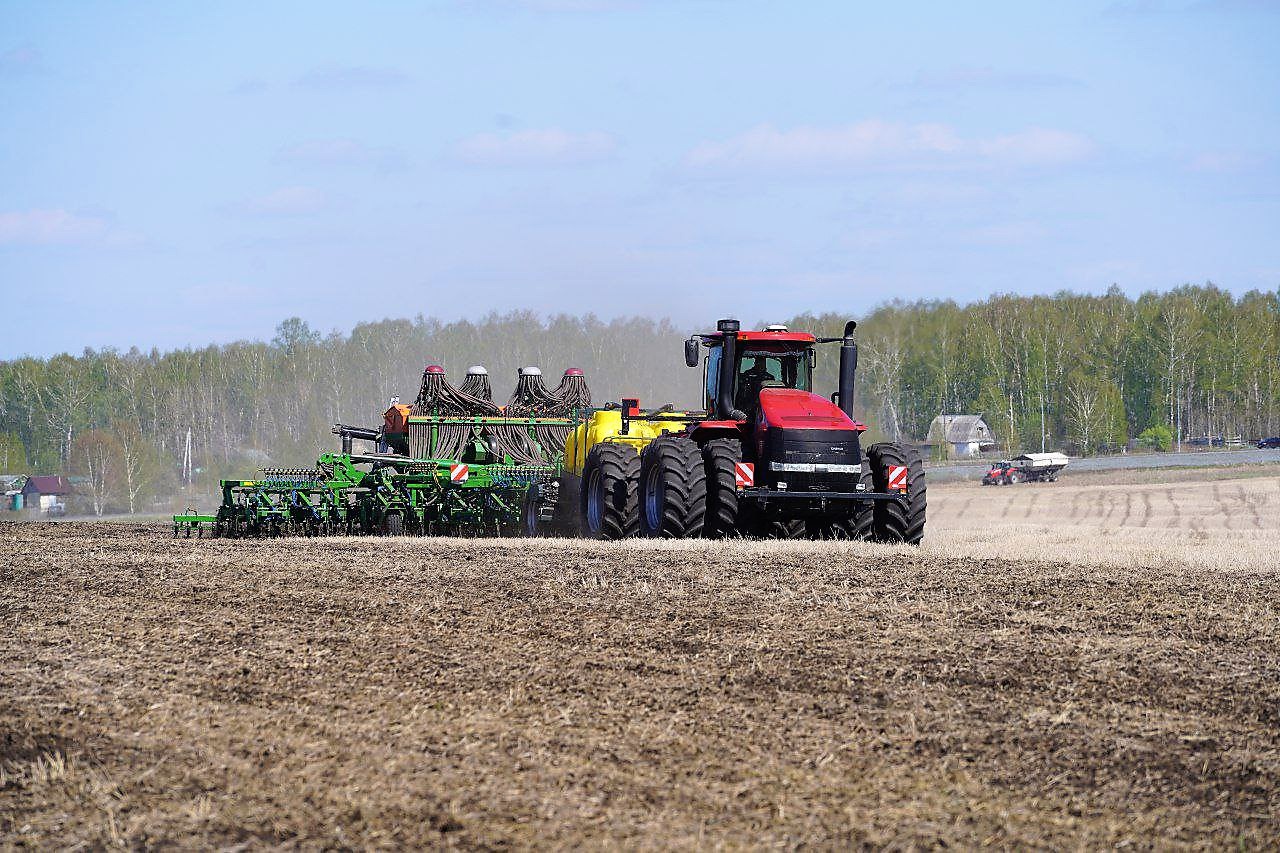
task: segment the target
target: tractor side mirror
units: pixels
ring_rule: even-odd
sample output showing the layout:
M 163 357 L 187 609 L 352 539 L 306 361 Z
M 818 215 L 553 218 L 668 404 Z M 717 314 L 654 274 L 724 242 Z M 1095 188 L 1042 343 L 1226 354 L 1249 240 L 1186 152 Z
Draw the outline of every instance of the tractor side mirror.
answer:
M 686 365 L 691 368 L 697 367 L 700 363 L 699 342 L 696 338 L 690 338 L 684 342 L 684 352 Z

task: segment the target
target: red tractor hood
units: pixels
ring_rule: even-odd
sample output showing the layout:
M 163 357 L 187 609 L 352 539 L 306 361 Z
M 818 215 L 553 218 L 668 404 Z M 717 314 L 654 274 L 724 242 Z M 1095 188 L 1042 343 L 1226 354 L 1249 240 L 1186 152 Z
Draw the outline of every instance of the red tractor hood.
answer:
M 764 426 L 772 428 L 797 429 L 849 430 L 863 431 L 866 427 L 852 420 L 831 401 L 819 395 L 797 389 L 765 388 L 760 391 L 760 418 Z

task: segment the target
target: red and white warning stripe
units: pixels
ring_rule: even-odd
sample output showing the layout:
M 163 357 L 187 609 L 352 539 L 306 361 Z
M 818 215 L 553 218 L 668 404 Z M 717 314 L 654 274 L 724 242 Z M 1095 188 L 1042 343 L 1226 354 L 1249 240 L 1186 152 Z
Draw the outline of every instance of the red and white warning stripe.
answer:
M 450 466 L 450 481 L 453 483 L 463 483 L 469 478 L 469 469 L 467 464 L 456 463 Z
M 737 488 L 745 488 L 754 486 L 754 463 L 744 462 L 735 462 L 735 479 Z
M 888 467 L 887 489 L 891 491 L 895 490 L 903 492 L 907 491 L 908 468 L 905 466 L 894 466 L 892 465 Z

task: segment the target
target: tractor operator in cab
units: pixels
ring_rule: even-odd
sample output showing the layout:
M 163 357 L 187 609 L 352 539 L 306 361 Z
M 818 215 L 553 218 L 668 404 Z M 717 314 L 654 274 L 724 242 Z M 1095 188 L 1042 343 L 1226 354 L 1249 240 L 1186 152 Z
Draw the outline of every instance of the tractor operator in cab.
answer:
M 778 378 L 769 372 L 765 357 L 756 356 L 752 366 L 741 372 L 734 406 L 744 411 L 753 412 L 758 405 L 759 391 L 769 383 L 776 383 Z

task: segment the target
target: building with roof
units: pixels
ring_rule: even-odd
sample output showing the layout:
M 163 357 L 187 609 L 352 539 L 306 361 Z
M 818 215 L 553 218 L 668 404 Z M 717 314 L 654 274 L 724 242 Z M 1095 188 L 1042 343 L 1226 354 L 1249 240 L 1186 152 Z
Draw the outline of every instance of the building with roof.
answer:
M 0 474 L 0 489 L 3 493 L 3 502 L 0 507 L 4 509 L 20 509 L 23 501 L 21 491 L 26 479 L 25 475 L 16 475 Z
M 930 443 L 943 446 L 947 457 L 966 457 L 979 454 L 986 447 L 994 444 L 993 432 L 980 415 L 958 415 L 945 414 L 935 417 L 930 427 L 929 436 Z
M 43 512 L 65 512 L 65 501 L 74 491 L 70 482 L 65 476 L 29 476 L 21 490 L 25 507 Z

